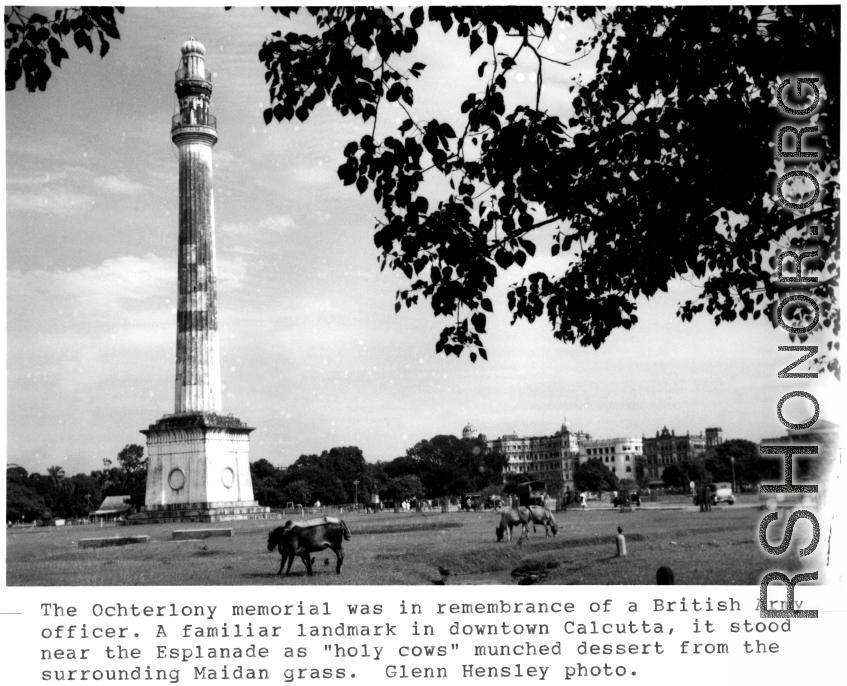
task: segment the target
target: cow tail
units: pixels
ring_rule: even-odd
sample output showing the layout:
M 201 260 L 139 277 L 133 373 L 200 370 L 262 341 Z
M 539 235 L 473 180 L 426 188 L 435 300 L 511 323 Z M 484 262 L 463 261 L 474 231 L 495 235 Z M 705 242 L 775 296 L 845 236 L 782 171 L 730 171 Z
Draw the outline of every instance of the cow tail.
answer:
M 345 540 L 350 540 L 351 536 L 350 532 L 346 524 L 342 519 L 341 522 L 343 529 L 343 535 Z

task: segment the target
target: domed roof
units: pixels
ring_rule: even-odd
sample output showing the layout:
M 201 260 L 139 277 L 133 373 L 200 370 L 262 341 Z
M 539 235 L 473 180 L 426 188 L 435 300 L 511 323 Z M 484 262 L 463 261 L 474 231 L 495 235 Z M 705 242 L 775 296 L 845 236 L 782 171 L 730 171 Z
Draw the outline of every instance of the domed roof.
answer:
M 203 45 L 192 36 L 188 41 L 184 43 L 181 49 L 183 55 L 191 53 L 195 53 L 201 55 L 205 55 L 205 49 Z
M 462 434 L 463 438 L 475 438 L 477 435 L 477 431 L 471 422 L 467 422 L 469 423 L 463 428 Z

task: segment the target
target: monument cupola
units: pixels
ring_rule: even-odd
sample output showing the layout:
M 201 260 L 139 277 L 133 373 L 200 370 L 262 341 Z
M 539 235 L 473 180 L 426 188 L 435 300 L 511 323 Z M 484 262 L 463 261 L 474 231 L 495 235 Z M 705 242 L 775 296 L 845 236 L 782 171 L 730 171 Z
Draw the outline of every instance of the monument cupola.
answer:
M 211 74 L 205 67 L 205 50 L 202 44 L 193 37 L 182 46 L 182 56 L 180 65 L 175 74 L 175 90 L 179 103 L 179 113 L 173 116 L 171 129 L 172 141 L 179 146 L 181 141 L 187 139 L 202 140 L 211 146 L 217 142 L 216 119 L 209 111 L 209 103 L 212 92 L 212 83 Z

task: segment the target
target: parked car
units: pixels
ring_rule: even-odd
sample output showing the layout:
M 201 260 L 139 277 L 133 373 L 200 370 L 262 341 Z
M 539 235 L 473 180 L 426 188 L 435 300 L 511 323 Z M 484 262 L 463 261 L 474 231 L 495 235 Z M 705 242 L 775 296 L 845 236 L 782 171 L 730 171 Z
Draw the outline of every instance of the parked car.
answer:
M 641 498 L 639 490 L 629 490 L 630 497 L 630 501 L 631 505 L 641 506 Z M 624 496 L 622 491 L 620 494 L 615 497 L 612 502 L 614 507 L 616 507 L 624 503 Z
M 715 505 L 721 502 L 725 502 L 731 505 L 735 503 L 735 497 L 732 491 L 731 483 L 721 482 L 707 484 L 706 487 L 710 493 L 711 504 Z M 693 500 L 695 505 L 699 505 L 699 495 L 695 492 Z

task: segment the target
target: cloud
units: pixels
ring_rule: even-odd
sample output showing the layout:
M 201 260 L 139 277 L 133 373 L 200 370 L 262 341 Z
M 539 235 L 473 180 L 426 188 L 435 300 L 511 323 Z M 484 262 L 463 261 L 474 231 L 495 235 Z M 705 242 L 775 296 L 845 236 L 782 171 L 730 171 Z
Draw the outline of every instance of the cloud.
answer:
M 89 389 L 99 383 L 109 383 L 109 377 L 139 376 L 139 370 L 154 368 L 168 358 L 175 323 L 177 300 L 177 267 L 174 260 L 151 254 L 141 256 L 125 256 L 106 260 L 97 265 L 71 270 L 10 270 L 7 275 L 7 313 L 10 383 L 19 384 L 30 378 L 49 378 L 70 397 L 85 393 L 85 388 L 72 386 L 81 383 Z M 235 259 L 219 264 L 218 289 L 230 292 L 239 288 L 249 273 L 246 260 Z M 24 396 L 38 391 L 18 389 Z M 80 370 L 85 370 L 84 382 L 80 381 Z
M 40 185 L 48 183 L 56 179 L 48 173 L 44 173 L 46 174 L 36 177 L 7 177 L 6 182 L 8 186 L 25 186 Z
M 254 258 L 249 260 L 243 257 L 231 257 L 227 256 L 226 259 L 217 258 L 217 276 L 218 292 L 224 291 L 229 292 L 242 287 L 251 275 L 251 268 L 255 268 L 257 262 Z M 173 279 L 176 280 L 176 272 L 174 272 Z
M 229 151 L 222 150 L 214 152 L 213 165 L 215 170 L 228 170 L 232 168 L 240 168 L 244 166 L 242 160 Z
M 33 193 L 9 192 L 6 196 L 6 206 L 9 211 L 36 212 L 50 214 L 74 214 L 82 212 L 90 208 L 94 201 L 91 196 L 73 191 L 49 189 L 45 187 L 44 191 L 40 193 Z
M 255 237 L 270 233 L 275 234 L 282 234 L 296 229 L 296 224 L 292 217 L 284 215 L 265 218 L 255 223 L 245 223 L 225 224 L 220 228 L 224 232 L 236 235 Z
M 319 160 L 316 164 L 310 165 L 301 165 L 293 168 L 290 173 L 291 176 L 295 182 L 310 185 L 321 186 L 338 183 L 338 177 L 336 168 Z
M 115 313 L 122 314 L 117 319 L 124 319 L 127 313 L 138 312 L 139 303 L 159 303 L 176 295 L 175 282 L 176 265 L 172 261 L 152 254 L 142 257 L 128 256 L 105 260 L 100 265 L 65 271 L 42 269 L 25 271 L 12 270 L 7 273 L 9 329 L 10 338 L 18 331 L 61 331 L 71 328 L 70 319 L 78 325 L 98 325 L 104 322 L 115 321 Z
M 147 191 L 147 187 L 122 175 L 95 176 L 93 172 L 83 167 L 64 167 L 37 177 L 20 177 L 7 179 L 8 192 L 6 198 L 8 210 L 23 212 L 36 212 L 50 214 L 76 214 L 89 209 L 96 202 L 99 189 L 111 194 L 134 195 Z
M 138 194 L 148 189 L 142 184 L 132 181 L 122 175 L 120 176 L 104 176 L 95 178 L 94 183 L 101 188 L 111 193 L 126 194 Z

